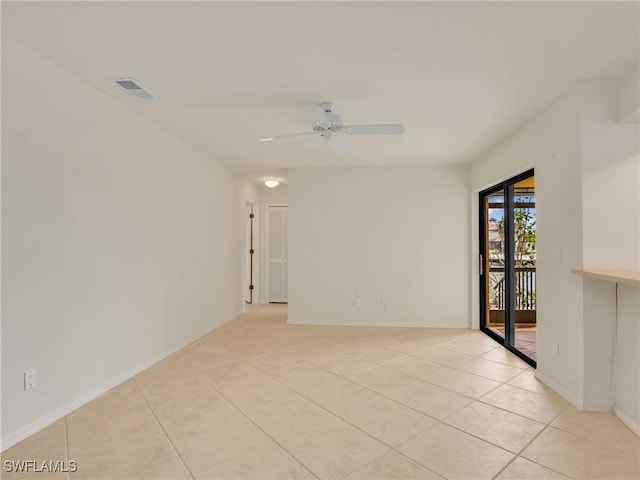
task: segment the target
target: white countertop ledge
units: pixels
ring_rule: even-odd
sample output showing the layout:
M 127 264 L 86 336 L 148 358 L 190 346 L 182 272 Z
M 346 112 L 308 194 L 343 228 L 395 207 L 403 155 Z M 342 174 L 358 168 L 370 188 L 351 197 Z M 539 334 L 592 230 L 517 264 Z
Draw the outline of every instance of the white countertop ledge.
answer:
M 571 269 L 571 273 L 581 275 L 587 277 L 624 284 L 636 286 L 640 286 L 640 271 L 619 269 Z

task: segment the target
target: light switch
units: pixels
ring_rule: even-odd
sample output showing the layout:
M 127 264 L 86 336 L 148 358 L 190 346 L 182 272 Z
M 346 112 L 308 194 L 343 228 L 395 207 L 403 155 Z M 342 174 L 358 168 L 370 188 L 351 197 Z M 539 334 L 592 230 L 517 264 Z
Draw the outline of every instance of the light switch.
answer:
M 553 248 L 552 249 L 551 255 L 552 257 L 552 261 L 557 262 L 561 262 L 562 258 L 562 255 L 561 250 L 559 247 L 555 247 Z

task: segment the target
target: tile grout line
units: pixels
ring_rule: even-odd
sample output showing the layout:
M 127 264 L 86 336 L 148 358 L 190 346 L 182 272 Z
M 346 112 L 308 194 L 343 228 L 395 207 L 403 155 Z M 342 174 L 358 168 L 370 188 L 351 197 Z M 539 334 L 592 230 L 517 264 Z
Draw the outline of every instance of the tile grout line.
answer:
M 399 401 L 389 397 L 384 393 L 374 390 L 366 385 L 362 385 L 347 377 L 343 376 L 345 374 L 338 374 L 320 365 L 313 363 L 313 361 L 304 360 L 305 364 L 312 365 L 320 370 L 326 371 L 339 378 L 389 400 L 403 406 L 429 418 L 435 419 L 435 423 L 398 445 L 397 448 L 430 429 L 434 426 L 440 424 L 460 431 L 467 435 L 477 438 L 489 444 L 494 445 L 493 443 L 462 430 L 452 425 L 445 423 L 446 420 L 450 418 L 458 412 L 475 402 L 495 408 L 542 424 L 543 428 L 528 441 L 517 453 L 509 452 L 515 456 L 492 478 L 495 478 L 500 475 L 519 458 L 528 461 L 554 472 L 561 473 L 555 469 L 522 456 L 522 453 L 528 448 L 546 431 L 551 429 L 555 429 L 598 443 L 607 444 L 589 438 L 579 433 L 576 433 L 551 425 L 557 418 L 571 406 L 567 402 L 556 415 L 548 422 L 544 422 L 524 416 L 501 407 L 487 403 L 480 399 L 504 385 L 507 385 L 516 388 L 517 390 L 524 391 L 531 395 L 536 395 L 545 396 L 545 394 L 516 385 L 511 385 L 509 382 L 531 369 L 524 369 L 509 379 L 501 381 L 454 367 L 436 362 L 401 351 L 397 351 L 393 348 L 377 343 L 372 340 L 367 340 L 368 343 L 374 346 L 386 349 L 400 354 L 404 356 L 418 359 L 427 363 L 431 363 L 437 366 L 442 366 L 446 368 L 452 368 L 471 375 L 495 381 L 499 384 L 481 397 L 475 398 L 438 385 L 432 384 L 425 379 L 412 376 L 383 364 L 378 365 L 413 379 L 450 391 L 459 395 L 471 398 L 471 403 L 464 406 L 440 420 L 434 418 Z M 384 445 L 388 445 L 354 425 L 336 413 L 331 411 L 280 381 L 273 377 L 266 371 L 255 365 L 253 366 L 263 374 L 284 386 L 296 394 L 329 413 L 333 417 L 347 424 L 364 433 L 378 442 Z M 131 377 L 131 379 L 136 387 L 143 397 L 147 406 L 152 413 L 172 447 L 182 462 L 187 471 L 193 480 L 194 477 L 163 426 L 140 387 Z M 247 419 L 268 437 L 270 438 L 295 460 L 298 461 L 290 453 L 254 422 L 241 409 L 231 402 L 219 392 L 208 382 L 204 379 L 204 383 L 213 391 L 219 394 L 222 398 Z M 67 416 L 64 417 L 65 440 L 65 447 L 67 460 L 69 460 L 70 451 L 69 450 L 69 428 Z M 391 449 L 381 455 L 386 455 L 388 452 L 393 451 L 406 458 L 415 464 L 422 465 L 420 462 L 407 456 L 396 450 L 396 447 L 390 447 Z M 305 344 L 313 340 L 312 336 L 307 337 L 306 333 L 299 338 Z M 340 350 L 345 354 L 364 361 L 365 359 L 354 354 L 346 350 Z M 252 343 L 251 347 L 262 347 L 262 340 L 255 339 Z M 452 352 L 470 359 L 479 358 L 483 357 L 477 355 L 471 356 L 453 351 Z M 516 368 L 520 368 L 489 359 L 483 359 L 496 364 Z M 366 359 L 367 362 L 373 365 L 369 368 L 374 368 L 376 364 Z M 349 338 L 343 341 L 345 347 L 351 339 Z M 244 351 L 241 355 L 249 355 L 252 353 Z M 436 345 L 433 347 L 442 350 L 447 350 Z M 67 480 L 72 476 L 67 471 Z M 502 447 L 495 445 L 499 449 L 507 450 Z M 196 375 L 203 380 L 196 370 Z M 300 462 L 298 462 L 307 470 L 309 470 Z M 423 344 L 427 347 L 431 347 L 431 345 Z M 192 367 L 186 366 L 187 370 Z M 277 399 L 274 397 L 267 400 Z M 317 478 L 311 471 L 310 472 L 313 476 Z M 254 357 L 247 357 L 251 360 Z M 271 336 L 266 339 L 271 340 Z M 283 341 L 282 345 L 287 345 Z M 287 338 L 293 338 L 289 335 Z M 465 341 L 461 338 L 460 341 Z
M 143 398 L 147 407 L 160 427 L 167 440 L 176 454 L 180 461 L 192 480 L 196 480 L 193 474 L 189 468 L 186 462 L 180 453 L 157 416 L 150 404 L 144 393 L 137 383 L 133 377 L 131 379 L 136 388 Z
M 402 445 L 410 441 L 429 430 L 438 424 L 443 422 L 437 421 L 437 422 L 421 432 L 413 436 L 395 447 L 392 448 L 393 452 L 394 452 L 406 459 L 412 462 L 417 464 L 431 472 L 445 479 L 444 475 L 438 472 L 432 468 L 428 466 L 423 464 L 416 459 L 412 458 L 408 456 L 398 449 Z
M 471 399 L 470 403 L 464 406 L 440 420 L 388 396 L 384 393 L 374 390 L 367 385 L 363 385 L 341 374 L 330 370 L 322 365 L 318 365 L 312 361 L 304 360 L 300 363 L 313 366 L 329 373 L 354 385 L 365 389 L 384 398 L 394 402 L 429 418 L 448 427 L 452 428 L 514 455 L 514 459 L 519 455 L 487 440 L 465 431 L 455 426 L 444 422 L 448 418 L 454 415 L 474 402 L 479 402 L 485 405 L 502 410 L 514 415 L 545 425 L 545 426 L 531 441 L 546 429 L 546 425 L 538 420 L 530 418 L 500 407 L 482 401 L 481 398 L 504 385 L 511 385 L 507 383 L 528 370 L 487 359 L 483 359 L 499 365 L 520 369 L 522 371 L 505 380 L 497 380 L 443 364 L 424 359 L 420 357 L 397 350 L 382 344 L 379 344 L 372 340 L 365 340 L 367 344 L 387 349 L 393 352 L 398 353 L 447 368 L 451 368 L 467 374 L 476 376 L 482 379 L 488 379 L 499 384 L 477 398 L 471 397 L 446 387 L 431 383 L 425 378 L 416 377 L 394 369 L 383 364 L 371 363 L 424 383 L 434 386 Z M 274 377 L 265 370 L 256 365 L 251 362 L 252 366 L 268 377 L 295 393 L 311 402 L 331 415 L 348 424 L 370 437 L 395 451 L 396 448 L 375 437 L 334 412 Z M 471 359 L 478 357 L 464 354 L 452 350 L 444 349 L 440 349 L 465 356 Z M 346 350 L 341 350 L 344 354 L 351 355 L 365 361 L 371 361 L 360 357 Z M 529 393 L 542 394 L 526 389 L 512 385 L 511 386 L 523 390 Z M 421 434 L 433 427 L 435 424 L 411 437 L 412 438 Z M 400 444 L 404 444 L 411 439 L 407 439 Z M 428 344 L 424 345 L 428 347 L 432 346 Z
M 376 391 L 372 389 L 365 385 L 360 384 L 351 379 L 326 369 L 321 365 L 312 364 L 319 368 L 334 374 L 345 380 L 350 382 L 357 386 L 359 386 L 390 400 L 391 400 L 400 404 L 430 418 L 433 418 L 436 422 L 435 424 L 418 433 L 409 439 L 406 440 L 396 447 L 391 447 L 394 451 L 406 458 L 413 461 L 418 463 L 422 466 L 432 471 L 427 466 L 420 463 L 410 457 L 408 457 L 401 452 L 397 450 L 398 447 L 414 438 L 432 428 L 437 424 L 441 424 L 482 441 L 511 454 L 515 456 L 501 469 L 499 470 L 493 478 L 497 477 L 501 473 L 518 458 L 523 451 L 550 426 L 553 421 L 566 409 L 568 405 L 565 405 L 559 413 L 547 424 L 538 420 L 530 418 L 500 407 L 485 402 L 480 399 L 485 396 L 504 385 L 510 385 L 509 382 L 526 371 L 526 369 L 524 369 L 519 373 L 508 379 L 507 380 L 499 381 L 492 379 L 488 379 L 494 381 L 499 384 L 497 385 L 487 392 L 478 398 L 468 397 L 472 399 L 472 402 L 466 405 L 450 415 L 449 415 L 441 420 L 430 416 L 405 404 L 386 395 Z M 471 433 L 465 431 L 453 425 L 444 422 L 446 419 L 451 417 L 473 403 L 474 402 L 479 402 L 490 407 L 499 409 L 517 416 L 540 423 L 545 426 L 520 450 L 516 453 L 509 450 L 486 439 L 477 436 Z M 439 385 L 433 384 L 429 382 L 425 379 L 419 378 L 396 370 L 385 365 L 380 364 L 380 366 L 384 367 L 407 376 L 429 384 L 452 392 L 467 397 L 468 395 L 463 394 Z M 534 393 L 538 395 L 542 395 L 540 393 L 513 385 L 510 386 L 526 391 L 528 393 Z M 468 372 L 464 370 L 456 369 L 457 370 L 467 373 L 471 375 L 475 375 L 481 378 L 488 378 L 481 375 L 478 375 L 474 373 Z M 438 365 L 442 365 L 449 368 L 453 368 L 446 365 L 433 362 Z M 544 465 L 540 465 L 551 470 L 556 471 Z M 505 365 L 498 362 L 493 362 L 501 365 Z M 439 472 L 434 472 L 437 473 L 439 476 Z M 413 356 L 412 354 L 407 356 Z M 561 473 L 560 471 L 555 473 Z M 395 351 L 397 350 L 391 349 Z M 404 354 L 404 352 L 400 352 Z M 337 416 L 339 415 L 333 414 Z M 354 427 L 359 428 L 355 426 L 355 424 Z M 375 439 L 379 441 L 379 439 Z M 530 461 L 532 460 L 526 459 Z
M 354 385 L 365 389 L 384 398 L 397 403 L 420 414 L 437 421 L 441 421 L 440 420 L 413 407 L 391 397 L 384 393 L 379 392 L 365 385 L 360 384 L 350 378 L 337 374 L 328 370 L 322 366 L 313 364 L 317 367 L 335 375 L 346 381 L 347 381 Z M 427 384 L 447 391 L 470 399 L 472 401 L 459 410 L 478 400 L 474 398 L 447 388 L 432 384 L 420 378 L 414 377 L 410 375 L 403 374 L 416 380 L 409 385 L 419 381 Z M 402 373 L 401 371 L 396 373 Z
M 133 406 L 129 405 L 112 409 L 108 409 L 101 412 L 91 414 L 76 420 L 72 420 L 72 423 L 80 423 L 95 419 L 104 415 L 120 413 L 124 411 L 140 407 L 143 405 L 137 406 Z M 101 395 L 82 405 L 64 417 L 66 422 L 67 416 L 73 416 L 74 413 L 89 404 L 98 399 Z M 133 377 L 130 377 L 119 384 L 106 391 L 103 395 L 108 393 L 112 390 L 120 387 L 133 380 Z
M 218 390 L 210 383 L 197 372 L 194 372 L 213 392 L 219 395 L 232 407 L 236 410 L 252 424 L 263 433 L 277 445 L 289 456 L 293 459 L 314 477 L 314 478 L 319 479 L 319 477 L 290 452 L 279 442 L 257 424 L 236 405 L 227 398 L 223 393 Z
M 493 379 L 489 379 L 497 382 L 499 384 L 478 398 L 472 398 L 472 401 L 476 401 L 485 405 L 505 411 L 512 414 L 544 425 L 544 427 L 517 453 L 508 450 L 487 440 L 448 424 L 443 421 L 456 413 L 456 411 L 442 420 L 434 419 L 436 423 L 421 432 L 417 433 L 413 438 L 428 430 L 438 423 L 442 424 L 478 439 L 503 450 L 515 456 L 495 475 L 497 476 L 518 458 L 526 458 L 519 455 L 546 430 L 555 419 L 559 415 L 568 407 L 568 404 L 563 406 L 561 411 L 547 424 L 536 419 L 527 417 L 498 406 L 486 403 L 481 398 L 503 385 L 508 385 L 525 392 L 529 394 L 542 395 L 544 394 L 520 386 L 508 384 L 510 381 L 527 371 L 527 369 L 521 369 L 522 371 L 508 379 L 500 381 Z M 337 373 L 324 366 L 313 362 L 313 360 L 305 360 L 300 364 L 305 364 L 313 366 L 317 368 L 357 386 L 363 388 L 415 411 L 430 418 L 434 418 L 420 411 L 413 408 L 365 385 L 360 384 L 350 378 L 344 376 L 344 374 Z M 360 428 L 352 424 L 338 414 L 329 410 L 308 397 L 280 381 L 255 364 L 254 367 L 269 377 L 326 411 L 333 416 L 341 420 L 359 430 L 362 431 Z M 421 381 L 425 383 L 430 383 L 424 379 L 398 371 L 385 365 L 377 364 L 383 367 L 413 379 Z M 363 432 L 377 441 L 391 448 L 392 450 L 415 463 L 416 460 L 407 457 L 393 447 L 363 431 Z M 480 375 L 462 370 L 462 372 L 482 378 L 489 378 Z M 531 461 L 549 470 L 556 471 L 556 470 L 528 459 L 526 461 Z M 352 355 L 356 358 L 362 358 L 343 349 L 343 354 Z M 452 390 L 449 391 L 464 396 L 468 396 Z M 499 362 L 492 362 L 500 365 L 511 366 Z M 435 384 L 431 384 L 443 389 L 448 389 Z M 447 364 L 442 366 L 450 368 Z M 420 358 L 416 357 L 424 361 L 429 361 Z M 410 440 L 409 438 L 402 443 Z M 427 467 L 417 462 L 422 466 Z
M 613 449 L 622 454 L 626 454 L 630 453 L 613 445 L 593 439 L 582 434 L 566 430 L 562 428 L 552 425 L 553 422 L 568 409 L 572 407 L 571 403 L 568 402 L 563 408 L 545 427 L 536 437 L 536 438 L 549 428 L 555 429 L 566 434 L 581 438 L 581 439 L 598 444 L 598 445 Z M 568 477 L 570 476 L 565 473 L 559 472 L 553 468 L 537 462 L 531 459 L 525 457 L 521 457 L 531 462 L 562 474 Z M 535 437 L 525 448 L 525 449 L 531 445 L 535 439 Z M 582 413 L 590 413 L 580 410 L 578 410 Z M 518 454 L 522 453 L 522 451 Z
M 620 449 L 617 445 L 610 443 L 602 441 L 596 439 L 579 432 L 568 430 L 559 426 L 548 425 L 564 433 L 575 436 L 579 437 L 584 440 L 596 443 L 602 446 L 613 449 L 620 453 L 625 454 L 630 454 L 627 450 Z M 565 410 L 573 406 L 575 408 L 580 412 L 589 414 L 593 413 L 598 414 L 610 414 L 616 416 L 611 412 L 593 412 L 585 411 L 581 410 L 574 406 L 569 402 L 563 409 L 561 413 Z M 560 414 L 551 421 L 555 421 Z
M 375 441 L 383 445 L 389 449 L 379 456 L 376 459 L 387 454 L 389 451 L 393 451 L 399 454 L 415 463 L 416 463 L 430 471 L 439 475 L 438 473 L 414 460 L 407 456 L 396 450 L 396 447 L 401 445 L 405 443 L 409 440 L 423 433 L 428 430 L 434 426 L 438 423 L 442 423 L 439 420 L 432 417 L 412 408 L 378 393 L 372 390 L 367 387 L 363 386 L 362 387 L 372 392 L 408 408 L 437 422 L 406 440 L 401 443 L 395 447 L 386 443 L 380 439 L 375 437 L 370 433 L 365 431 L 356 425 L 355 425 L 335 412 L 332 411 L 303 394 L 305 393 L 300 392 L 285 384 L 276 378 L 271 376 L 266 372 L 258 367 L 254 365 L 254 367 L 273 380 L 282 385 L 289 390 L 310 402 L 326 412 L 340 421 L 345 423 L 349 425 L 362 433 L 366 435 Z M 329 371 L 325 370 L 339 377 L 344 379 L 357 386 L 361 386 L 351 380 Z M 285 448 L 281 444 L 281 449 L 282 448 L 293 457 Z M 239 411 L 246 416 L 237 406 L 233 405 Z M 257 424 L 256 426 L 262 431 L 264 431 Z M 355 472 L 355 470 L 346 475 L 347 476 Z M 273 439 L 279 446 L 280 443 Z M 251 419 L 247 417 L 251 422 L 255 424 Z M 267 434 L 269 433 L 263 432 L 271 438 L 273 438 Z M 222 393 L 218 392 L 221 395 L 226 399 Z M 309 365 L 315 365 L 310 363 L 309 363 Z M 315 367 L 322 368 L 317 366 Z M 216 388 L 212 386 L 214 389 Z
M 385 394 L 376 391 L 365 385 L 362 385 L 349 378 L 328 370 L 320 365 L 309 363 L 342 379 L 349 382 L 354 385 L 360 387 L 389 400 L 397 403 L 418 413 L 434 420 L 436 423 L 430 426 L 398 445 L 394 447 L 377 438 L 353 424 L 336 413 L 319 404 L 309 397 L 278 380 L 256 366 L 261 372 L 284 386 L 295 393 L 310 401 L 330 414 L 350 425 L 377 441 L 392 449 L 392 450 L 432 471 L 429 467 L 420 463 L 397 450 L 398 447 L 439 424 L 452 428 L 456 430 L 502 450 L 515 456 L 495 475 L 498 475 L 514 461 L 520 454 L 525 449 L 546 429 L 548 425 L 538 420 L 527 417 L 511 411 L 485 402 L 479 399 L 483 397 L 503 385 L 507 385 L 511 379 L 501 382 L 495 387 L 478 399 L 433 384 L 429 384 L 469 398 L 473 401 L 464 406 L 442 419 L 438 419 L 390 397 Z M 544 428 L 534 436 L 530 442 L 517 453 L 508 450 L 503 447 L 476 435 L 444 422 L 444 421 L 475 402 L 479 402 L 483 404 L 544 425 Z M 565 405 L 562 409 L 550 422 L 551 423 L 569 405 Z M 418 378 L 407 375 L 425 383 L 430 383 Z M 529 393 L 542 394 L 521 388 Z
M 461 395 L 472 398 L 472 402 L 462 407 L 458 410 L 440 420 L 425 414 L 425 413 L 415 409 L 412 407 L 407 405 L 384 394 L 374 390 L 365 385 L 362 385 L 349 378 L 326 369 L 321 365 L 312 364 L 341 378 L 352 383 L 357 386 L 359 386 L 390 400 L 398 403 L 419 413 L 435 420 L 437 422 L 429 427 L 413 436 L 395 447 L 391 447 L 393 451 L 407 459 L 418 464 L 439 475 L 440 473 L 417 461 L 417 460 L 407 456 L 402 452 L 397 449 L 402 445 L 408 442 L 439 424 L 456 430 L 502 450 L 515 456 L 496 474 L 496 476 L 506 469 L 515 459 L 519 457 L 519 453 L 525 449 L 536 437 L 546 429 L 546 425 L 524 448 L 517 453 L 508 450 L 486 439 L 484 439 L 473 434 L 465 431 L 453 425 L 443 422 L 448 418 L 454 415 L 474 402 L 479 401 L 483 397 L 502 386 L 508 384 L 509 381 L 525 372 L 526 369 L 510 378 L 506 380 L 500 381 L 479 375 L 459 369 L 435 362 L 431 362 L 430 360 L 426 360 L 404 352 L 399 352 L 401 353 L 416 358 L 449 368 L 453 368 L 464 373 L 477 376 L 481 378 L 488 379 L 496 382 L 499 384 L 478 398 L 469 397 L 469 396 L 442 386 L 430 383 L 425 379 L 428 377 L 421 378 L 396 370 L 383 364 L 378 364 L 378 365 L 417 380 L 455 393 Z M 533 420 L 511 411 L 482 402 L 481 403 L 490 406 L 527 419 Z M 389 349 L 393 351 L 398 351 L 393 348 L 378 344 L 374 342 L 374 345 Z M 329 412 L 341 419 L 336 413 Z M 499 362 L 493 362 L 503 365 L 505 365 Z M 343 420 L 352 425 L 351 423 L 344 419 Z M 360 430 L 357 426 L 353 425 L 356 428 Z M 344 352 L 348 354 L 350 352 Z M 542 422 L 537 422 L 543 424 Z M 382 441 L 377 439 L 375 440 Z
M 318 403 L 312 399 L 304 395 L 304 394 L 293 389 L 287 385 L 282 383 L 282 385 L 289 389 L 304 399 L 316 406 L 341 422 L 343 422 L 369 437 L 375 441 L 383 445 L 389 449 L 373 460 L 385 455 L 390 451 L 396 451 L 394 447 L 386 443 L 382 440 L 365 431 L 356 425 L 355 425 L 348 420 L 342 417 L 337 413 L 330 410 L 324 406 Z M 416 436 L 433 427 L 433 424 L 428 427 L 414 436 Z M 354 470 L 346 475 L 346 476 L 350 475 L 357 470 Z M 269 377 L 276 381 L 279 381 L 273 377 Z M 426 415 L 421 412 L 417 412 L 423 415 Z M 433 418 L 428 416 L 427 416 L 429 418 Z M 277 441 L 276 443 L 280 445 Z M 281 447 L 284 449 L 284 446 Z
M 510 465 L 519 457 L 524 459 L 526 457 L 521 457 L 521 453 L 533 443 L 542 433 L 548 429 L 548 427 L 552 426 L 551 424 L 563 410 L 564 412 L 568 406 L 569 405 L 565 405 L 562 409 L 561 412 L 556 415 L 553 420 L 546 424 L 544 422 L 540 422 L 545 426 L 529 441 L 529 443 L 522 448 L 514 457 L 510 462 L 508 462 L 506 466 L 502 468 L 502 470 L 497 474 L 498 476 L 502 472 Z M 366 386 L 358 384 L 358 383 L 350 379 L 325 368 L 308 361 L 304 362 L 306 363 L 317 367 L 322 370 L 325 370 L 334 375 L 337 377 L 352 383 L 365 389 L 370 390 L 376 394 L 381 396 L 387 398 L 386 395 L 372 389 Z M 523 374 L 528 370 L 526 368 L 519 373 L 515 375 L 510 379 L 509 379 L 497 382 L 503 385 L 509 385 L 520 390 L 525 391 L 531 394 L 542 395 L 543 395 L 543 393 L 539 393 L 535 391 L 522 387 L 515 385 L 511 385 L 507 382 L 509 382 L 515 378 Z M 520 417 L 526 418 L 530 418 L 528 417 L 523 417 L 523 416 L 509 410 L 504 409 L 495 405 L 487 404 L 483 401 L 479 399 L 473 398 L 472 400 L 483 404 L 490 405 L 491 407 L 506 411 L 515 415 L 522 416 Z M 335 417 L 353 426 L 354 425 L 350 424 L 350 423 L 335 413 L 328 410 L 320 405 L 319 406 L 319 407 L 328 412 L 334 417 Z M 398 372 L 401 374 L 406 375 L 411 378 L 422 381 L 426 383 L 430 383 L 421 378 L 415 377 L 408 375 L 403 372 Z M 478 375 L 474 373 L 465 371 L 466 370 L 461 371 L 471 375 L 475 375 L 479 377 L 480 378 L 488 378 L 481 375 Z M 415 357 L 421 360 L 426 362 L 430 362 L 435 364 L 438 365 L 437 363 L 420 357 Z M 556 471 L 548 467 L 528 459 L 525 460 L 530 461 L 532 461 L 531 462 L 542 466 L 553 471 Z M 258 367 L 256 367 L 258 370 L 266 375 L 271 378 L 273 378 L 273 377 Z M 242 414 L 246 417 L 246 415 L 244 415 L 244 412 L 234 405 L 230 404 Z M 380 346 L 383 348 L 388 348 L 383 345 L 377 344 L 374 342 L 370 342 L 371 344 L 376 346 Z M 347 352 L 349 351 L 344 351 L 346 354 L 354 356 L 354 358 L 362 358 Z M 256 340 L 254 343 L 256 347 L 258 347 L 262 345 Z M 409 357 L 413 357 L 415 356 L 407 354 L 404 352 L 398 352 Z M 500 362 L 496 362 L 492 360 L 487 360 L 500 365 L 506 365 Z M 300 396 L 304 398 L 317 405 L 319 404 L 317 404 L 303 395 Z M 438 420 L 437 419 L 435 424 L 434 422 L 434 425 L 438 423 L 444 424 L 444 421 Z M 394 399 L 389 399 L 392 401 L 396 402 L 401 405 L 405 405 L 400 402 Z M 299 338 L 304 341 L 311 340 L 305 337 Z M 387 366 L 388 365 L 382 365 L 386 368 L 390 368 L 391 371 L 395 371 L 394 369 Z M 444 364 L 443 364 L 442 365 L 447 368 L 453 368 L 448 365 Z M 288 388 L 298 394 L 300 393 L 287 386 Z M 429 417 L 430 416 L 426 415 L 422 412 L 420 412 L 416 410 L 416 411 L 425 416 Z M 448 427 L 455 428 L 457 428 L 456 427 L 446 424 Z M 500 385 L 498 385 L 492 390 L 491 391 L 495 390 L 495 389 L 500 387 Z M 473 436 L 474 435 L 467 433 L 469 432 L 464 432 L 465 434 Z M 419 463 L 412 459 L 410 459 L 411 461 L 415 463 Z M 374 437 L 371 438 L 373 438 L 379 442 L 381 441 Z M 251 421 L 250 417 L 248 420 L 252 422 L 255 426 L 255 423 Z M 425 431 L 432 427 L 433 425 L 429 427 L 425 430 Z M 226 401 L 230 403 L 226 397 L 225 399 Z M 488 440 L 480 439 L 486 442 Z M 486 395 L 491 392 L 488 392 L 484 395 Z M 407 408 L 411 408 L 412 407 L 406 406 Z M 445 388 L 443 387 L 437 386 L 440 388 Z M 493 378 L 489 380 L 495 380 Z M 283 383 L 277 380 L 279 383 Z M 445 418 L 449 418 L 451 416 L 449 416 Z M 415 435 L 420 435 L 420 433 L 419 433 Z M 474 357 L 468 357 L 471 358 L 476 358 Z M 534 419 L 533 419 L 531 420 L 538 421 Z M 354 428 L 359 428 L 357 427 L 354 426 Z M 259 426 L 258 428 L 262 431 Z M 460 394 L 461 393 L 455 392 L 456 393 Z M 454 414 L 456 413 L 452 414 L 450 415 L 456 415 Z M 497 446 L 497 447 L 502 448 L 502 447 Z M 513 368 L 517 368 L 519 367 L 515 367 Z M 552 428 L 556 428 L 558 427 L 554 427 Z M 397 452 L 400 453 L 401 455 L 401 452 Z M 267 436 L 269 436 L 268 433 Z M 479 358 L 481 357 L 476 357 Z M 376 364 L 371 364 L 374 365 Z M 568 432 L 571 433 L 573 432 Z M 380 442 L 383 443 L 385 442 Z
M 401 351 L 381 344 L 373 343 L 375 345 L 397 353 L 445 367 L 450 368 L 491 380 L 495 381 L 506 382 L 502 380 L 498 380 L 468 371 L 461 368 L 421 357 L 414 354 Z M 459 355 L 466 357 L 471 360 L 474 359 L 481 359 L 499 365 L 518 369 L 522 371 L 505 381 L 509 381 L 527 370 L 527 368 L 523 368 L 483 358 L 481 356 L 473 355 L 469 355 L 444 348 L 441 348 L 437 345 L 424 344 L 426 347 L 435 348 Z M 378 364 L 387 368 L 391 368 L 382 364 Z
M 528 458 L 521 456 L 524 451 L 549 428 L 554 421 L 568 408 L 569 404 L 567 403 L 548 423 L 544 423 L 544 427 L 521 449 L 507 465 L 496 474 L 493 478 L 494 479 L 498 476 L 505 470 L 518 458 L 522 458 L 535 464 L 543 467 L 570 478 L 567 474 L 558 471 L 550 467 L 537 462 Z
M 538 423 L 542 425 L 547 425 L 545 421 L 523 415 L 519 413 L 511 411 L 506 408 L 489 403 L 485 401 L 480 398 L 475 401 L 492 408 L 496 408 L 497 409 L 511 414 L 520 417 L 524 419 Z M 563 409 L 567 406 L 563 406 L 561 412 Z
M 421 341 L 412 341 L 430 349 L 437 349 L 463 356 L 464 357 L 481 359 L 497 364 L 510 366 L 516 368 L 523 368 L 484 357 L 482 356 L 495 350 L 501 346 L 496 342 L 497 347 L 489 347 L 491 350 L 475 355 L 467 354 L 456 350 L 447 348 L 442 346 L 455 341 L 462 341 L 486 347 L 488 346 L 480 343 L 467 341 L 463 338 L 457 338 L 452 340 L 446 340 L 442 342 L 433 344 L 420 342 Z M 375 345 L 401 353 L 412 356 L 416 356 L 415 354 L 409 353 L 384 344 L 373 341 Z M 466 331 L 473 329 L 459 329 Z M 528 365 L 524 368 L 526 369 Z
M 487 440 L 448 424 L 443 421 L 452 416 L 473 403 L 478 400 L 472 398 L 472 402 L 462 407 L 441 420 L 431 416 L 399 401 L 389 397 L 366 386 L 358 383 L 348 378 L 325 369 L 321 366 L 310 364 L 335 375 L 351 383 L 356 386 L 363 388 L 386 399 L 396 403 L 424 416 L 436 422 L 395 446 L 390 445 L 382 440 L 365 431 L 358 426 L 353 424 L 349 420 L 344 418 L 337 413 L 332 411 L 308 397 L 302 392 L 295 390 L 257 367 L 260 371 L 285 387 L 304 398 L 333 416 L 365 434 L 376 441 L 388 447 L 395 452 L 407 459 L 438 475 L 441 475 L 427 466 L 397 450 L 400 446 L 431 429 L 436 425 L 441 424 L 482 441 L 511 454 L 512 452 Z M 516 415 L 514 412 L 508 412 Z M 501 384 L 494 388 L 498 388 Z M 389 452 L 385 452 L 382 456 Z M 451 391 L 454 393 L 461 394 Z
M 375 437 L 371 434 L 363 430 L 338 414 L 330 410 L 326 407 L 307 396 L 302 392 L 300 392 L 285 384 L 279 380 L 271 376 L 267 373 L 261 370 L 262 373 L 266 375 L 301 397 L 309 401 L 326 412 L 344 422 L 348 424 L 380 443 L 394 450 L 394 447 Z M 347 378 L 340 375 L 334 374 L 340 378 L 351 383 L 356 386 L 363 388 L 381 397 L 396 403 L 437 422 L 439 422 L 439 420 L 414 408 L 378 392 L 366 386 L 361 385 Z M 417 435 L 431 428 L 433 425 L 428 427 Z M 326 370 L 325 371 L 333 374 L 333 372 Z M 370 402 L 367 403 L 375 402 L 375 399 Z

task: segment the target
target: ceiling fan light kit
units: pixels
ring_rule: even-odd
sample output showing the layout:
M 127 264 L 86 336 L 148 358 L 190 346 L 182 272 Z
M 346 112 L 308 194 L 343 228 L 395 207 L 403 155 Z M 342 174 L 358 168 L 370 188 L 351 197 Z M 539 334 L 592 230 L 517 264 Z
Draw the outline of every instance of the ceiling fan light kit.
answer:
M 322 102 L 319 107 L 312 107 L 307 109 L 312 121 L 312 130 L 298 133 L 273 137 L 262 138 L 260 141 L 270 141 L 288 137 L 312 135 L 319 135 L 329 142 L 335 152 L 341 154 L 347 151 L 346 143 L 339 134 L 354 135 L 400 135 L 404 133 L 404 127 L 400 124 L 378 124 L 356 125 L 345 125 L 344 120 L 341 116 L 333 113 L 335 109 L 335 103 L 331 102 Z

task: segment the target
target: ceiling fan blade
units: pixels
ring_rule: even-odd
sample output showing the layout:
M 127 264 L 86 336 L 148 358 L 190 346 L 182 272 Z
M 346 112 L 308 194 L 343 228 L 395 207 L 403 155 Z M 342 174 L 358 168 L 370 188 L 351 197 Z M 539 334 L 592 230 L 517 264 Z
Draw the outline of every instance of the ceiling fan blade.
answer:
M 328 139 L 328 141 L 336 154 L 344 154 L 347 150 L 347 146 L 343 139 L 340 136 L 336 135 Z
M 372 124 L 370 125 L 344 125 L 344 133 L 351 135 L 401 135 L 405 130 L 402 124 Z
M 295 137 L 301 136 L 316 135 L 319 133 L 315 131 L 307 131 L 305 132 L 301 132 L 297 133 L 278 136 L 262 138 L 259 140 L 265 142 L 286 138 Z
M 332 124 L 327 118 L 322 110 L 318 107 L 307 107 L 306 110 L 311 118 L 313 123 L 323 127 L 328 127 Z

